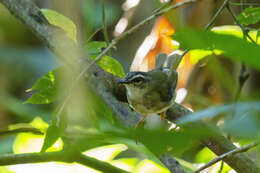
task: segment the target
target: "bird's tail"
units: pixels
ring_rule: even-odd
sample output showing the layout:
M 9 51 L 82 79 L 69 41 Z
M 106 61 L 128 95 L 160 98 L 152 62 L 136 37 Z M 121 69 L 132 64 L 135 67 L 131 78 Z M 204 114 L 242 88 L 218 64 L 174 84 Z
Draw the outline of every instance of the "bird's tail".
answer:
M 156 58 L 156 63 L 155 68 L 157 69 L 161 69 L 166 68 L 170 70 L 176 70 L 182 58 L 182 53 L 179 51 L 173 51 L 175 52 L 171 53 L 168 57 L 167 54 L 163 53 L 158 54 Z

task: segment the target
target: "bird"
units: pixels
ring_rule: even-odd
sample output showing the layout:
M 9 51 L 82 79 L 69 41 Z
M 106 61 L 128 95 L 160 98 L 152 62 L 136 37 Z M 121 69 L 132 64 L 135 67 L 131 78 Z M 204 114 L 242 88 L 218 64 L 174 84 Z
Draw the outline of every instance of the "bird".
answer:
M 174 103 L 175 97 L 175 90 L 177 85 L 178 77 L 178 73 L 174 70 L 171 69 L 174 60 L 174 56 L 167 58 L 167 54 L 158 54 L 156 62 L 156 68 L 148 72 L 136 71 L 129 72 L 124 78 L 119 81 L 119 83 L 124 85 L 126 88 L 127 99 L 130 107 L 140 114 L 144 117 L 139 121 L 136 127 L 139 127 L 143 125 L 146 117 L 151 114 L 160 114 L 161 119 L 165 119 L 167 109 L 171 107 Z M 166 68 L 164 65 L 166 61 L 167 60 Z

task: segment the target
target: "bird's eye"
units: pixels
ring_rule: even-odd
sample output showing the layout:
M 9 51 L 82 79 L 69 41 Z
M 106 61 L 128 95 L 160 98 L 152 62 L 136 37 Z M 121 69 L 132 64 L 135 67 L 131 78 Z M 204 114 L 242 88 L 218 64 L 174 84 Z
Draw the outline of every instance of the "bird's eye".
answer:
M 138 77 L 132 80 L 134 81 L 133 82 L 135 83 L 139 83 L 145 80 L 141 77 Z

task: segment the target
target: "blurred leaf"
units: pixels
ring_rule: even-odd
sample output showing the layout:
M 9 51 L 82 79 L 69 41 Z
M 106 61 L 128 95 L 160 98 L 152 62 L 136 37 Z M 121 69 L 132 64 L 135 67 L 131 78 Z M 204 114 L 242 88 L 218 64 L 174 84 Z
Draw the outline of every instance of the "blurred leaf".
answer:
M 67 17 L 55 11 L 48 9 L 41 9 L 41 11 L 45 17 L 46 17 L 49 22 L 49 23 L 53 25 L 61 28 L 66 32 L 69 37 L 77 43 L 77 29 L 75 24 Z
M 161 153 L 168 152 L 174 153 L 175 156 L 181 154 L 188 149 L 202 138 L 206 136 L 213 135 L 210 131 L 206 131 L 203 127 L 199 128 L 200 127 L 196 127 L 196 130 L 191 130 L 187 127 L 185 131 L 179 132 L 181 131 L 177 131 L 155 130 L 137 130 L 126 132 L 123 136 L 126 138 L 134 139 L 141 143 L 156 155 Z
M 249 65 L 255 68 L 260 69 L 260 63 L 259 58 L 260 50 L 260 46 L 256 45 L 245 40 L 231 35 L 214 33 L 215 32 L 209 31 L 204 31 L 196 29 L 184 29 L 177 32 L 174 36 L 173 34 L 173 39 L 174 39 L 180 42 L 181 46 L 187 47 L 193 49 L 214 50 L 218 50 L 222 52 L 227 58 L 231 58 L 233 60 L 237 60 Z
M 27 133 L 19 133 L 16 138 L 13 146 L 13 150 L 15 154 L 24 153 L 36 152 L 40 152 L 42 146 L 44 141 L 44 136 L 42 135 L 38 135 Z M 47 127 L 48 129 L 48 124 L 46 123 L 38 117 L 36 117 L 30 124 L 34 127 L 46 131 Z M 52 151 L 56 151 L 61 149 L 62 147 L 62 142 L 60 139 L 57 143 L 50 148 L 48 148 Z
M 118 143 L 123 143 L 128 146 L 128 148 L 132 149 L 138 152 L 139 153 L 140 153 L 144 154 L 147 159 L 151 160 L 156 163 L 162 166 L 164 165 L 161 162 L 153 152 L 149 150 L 146 146 L 141 143 L 138 143 L 138 145 L 136 145 L 136 138 L 135 140 L 123 138 L 118 138 L 114 141 Z M 130 137 L 129 135 L 128 137 Z
M 94 41 L 87 43 L 85 47 L 85 51 L 86 49 L 87 53 L 92 54 L 99 54 L 102 50 L 102 48 L 106 48 L 107 46 L 106 42 L 102 41 Z
M 29 122 L 33 120 L 37 115 L 45 120 L 49 120 L 51 116 L 50 112 L 47 112 L 42 110 L 38 108 L 36 108 L 32 105 L 27 105 L 23 104 L 23 102 L 10 95 L 0 95 L 0 107 L 1 107 L 8 110 L 8 111 L 12 112 L 12 116 L 13 114 L 17 119 L 18 117 L 19 122 Z
M 244 111 L 234 117 L 227 120 L 225 122 L 221 127 L 221 129 L 229 134 L 234 137 L 237 137 L 247 139 L 254 139 L 258 137 L 259 135 L 260 128 L 258 119 L 255 117 L 259 115 L 259 113 L 251 111 L 255 109 L 250 109 L 246 111 Z
M 38 104 L 48 104 L 54 101 L 54 100 L 57 95 L 57 86 L 56 78 L 54 72 L 55 71 L 51 71 L 45 75 L 36 82 L 31 89 L 27 90 L 27 92 L 37 90 L 37 92 L 32 95 L 25 103 Z
M 127 150 L 127 146 L 123 144 L 115 144 L 113 145 L 109 145 L 92 149 L 85 152 L 84 153 L 85 155 L 96 158 L 96 159 L 104 161 L 112 161 L 117 155 L 123 151 Z
M 217 106 L 209 108 L 196 112 L 194 112 L 179 119 L 177 121 L 178 124 L 181 125 L 197 121 L 199 121 L 206 118 L 213 118 L 219 115 L 225 113 L 230 112 L 232 113 L 233 111 L 237 112 L 238 115 L 242 115 L 246 112 L 250 111 L 251 110 L 260 111 L 260 102 L 237 102 L 236 104 L 232 104 L 226 105 Z
M 161 166 L 152 161 L 146 159 L 142 161 L 137 165 L 137 166 L 135 170 L 134 169 L 133 173 L 141 173 L 139 172 L 143 173 L 147 172 L 152 173 L 170 173 L 170 171 L 168 169 Z
M 249 6 L 251 7 L 246 8 L 238 17 L 239 22 L 243 25 L 246 25 L 255 24 L 260 21 L 260 9 L 259 7 L 255 7 Z
M 212 76 L 216 77 L 217 81 L 219 81 L 219 82 L 223 88 L 227 89 L 227 90 L 230 94 L 234 94 L 235 92 L 234 88 L 237 88 L 238 85 L 237 82 L 232 75 L 229 69 L 222 63 L 221 59 L 219 59 L 215 57 L 210 57 L 210 59 L 207 64 L 208 64 L 208 68 L 211 72 Z

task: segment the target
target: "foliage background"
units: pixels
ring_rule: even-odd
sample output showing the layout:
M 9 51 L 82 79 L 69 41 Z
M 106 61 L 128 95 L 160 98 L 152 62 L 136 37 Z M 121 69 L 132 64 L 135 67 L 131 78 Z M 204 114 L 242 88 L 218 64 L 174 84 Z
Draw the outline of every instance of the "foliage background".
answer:
M 237 105 L 242 109 L 235 108 L 239 118 L 232 119 L 222 113 L 232 114 L 233 107 L 224 111 L 219 111 L 214 108 L 206 113 L 206 117 L 211 117 L 207 122 L 219 125 L 224 134 L 230 134 L 237 145 L 247 144 L 258 139 L 259 133 L 259 122 L 257 106 L 251 104 L 251 100 L 258 103 L 259 97 L 259 66 L 257 47 L 252 52 L 249 48 L 241 49 L 241 44 L 232 38 L 226 42 L 220 39 L 219 44 L 206 39 L 215 35 L 206 35 L 200 31 L 182 29 L 186 27 L 203 27 L 208 23 L 222 2 L 202 1 L 169 13 L 166 16 L 173 28 L 165 26 L 166 32 L 161 32 L 159 27 L 164 23 L 150 23 L 128 37 L 119 42 L 109 55 L 118 60 L 123 66 L 125 72 L 129 71 L 132 62 L 144 40 L 154 30 L 159 30 L 160 44 L 172 51 L 177 48 L 167 42 L 167 38 L 174 32 L 178 33 L 172 38 L 178 40 L 182 46 L 198 49 L 209 49 L 208 46 L 212 43 L 214 48 L 222 50 L 223 47 L 234 44 L 231 55 L 221 54 L 217 52 L 198 61 L 198 52 L 191 52 L 183 61 L 178 70 L 180 77 L 178 86 L 179 102 L 195 111 L 202 110 L 218 104 L 226 104 L 238 101 L 246 101 L 249 105 Z M 46 74 L 51 70 L 59 68 L 64 64 L 40 42 L 24 25 L 11 15 L 4 7 L 0 5 L 0 119 L 1 130 L 23 127 L 35 127 L 44 131 L 54 122 L 57 109 L 60 105 L 62 94 L 70 84 L 74 75 L 68 75 L 65 70 L 54 74 L 58 81 L 58 92 L 53 88 L 59 99 L 49 104 L 41 104 L 47 99 L 37 98 L 26 101 L 36 91 L 27 92 L 39 78 Z M 112 114 L 103 103 L 90 92 L 86 91 L 84 84 L 77 86 L 69 106 L 65 111 L 66 122 L 74 129 L 65 132 L 79 137 L 87 135 L 90 144 L 84 150 L 88 150 L 88 154 L 97 158 L 136 172 L 142 172 L 147 169 L 157 172 L 168 172 L 150 151 L 160 152 L 160 144 L 149 145 L 162 135 L 160 131 L 149 134 L 142 133 L 143 137 L 147 136 L 147 146 L 135 145 L 135 140 L 126 138 L 130 132 L 125 132 L 122 140 L 117 133 L 113 134 L 109 133 L 117 124 Z M 103 30 L 99 30 L 102 26 L 101 1 L 90 0 L 84 1 L 76 1 L 62 0 L 46 1 L 39 0 L 34 2 L 41 8 L 50 8 L 71 19 L 77 28 L 77 39 L 79 44 L 86 45 L 86 49 L 94 55 L 100 52 L 104 45 L 95 45 L 88 47 L 87 41 L 104 41 Z M 177 157 L 188 172 L 197 168 L 199 164 L 208 162 L 215 156 L 210 150 L 195 142 L 197 135 L 182 134 L 175 136 L 173 144 L 176 149 L 171 154 Z M 141 0 L 138 5 L 130 11 L 123 11 L 122 8 L 125 1 L 112 0 L 105 3 L 107 30 L 110 38 L 114 38 L 115 28 L 122 16 L 133 13 L 129 18 L 129 28 L 151 14 L 154 9 L 162 5 L 159 1 Z M 25 134 L 16 135 L 5 135 L 0 137 L 0 153 L 13 153 L 36 152 L 40 151 L 45 137 L 41 135 Z M 88 169 L 78 165 L 66 165 L 54 163 L 45 163 L 47 164 L 1 167 L 1 172 L 24 172 L 50 169 L 51 172 L 63 171 L 68 172 L 82 172 Z M 248 66 L 250 77 L 246 82 L 240 96 L 236 99 L 236 94 L 239 87 L 238 83 L 241 65 L 237 57 L 244 52 L 250 52 L 252 56 L 244 58 L 243 62 Z M 233 24 L 232 16 L 225 9 L 219 16 L 215 22 L 215 26 L 229 25 Z M 103 63 L 107 70 L 122 77 L 124 74 L 116 62 L 111 62 L 107 57 L 107 64 Z M 238 16 L 246 8 L 250 6 L 245 3 L 255 3 L 250 1 L 242 4 L 232 6 Z M 42 86 L 52 86 L 52 74 L 48 73 L 47 81 L 43 81 L 37 89 L 41 91 Z M 161 51 L 161 49 L 152 49 L 146 57 L 149 60 Z M 54 146 L 47 151 L 56 151 L 62 147 L 62 142 L 58 141 Z M 242 36 L 242 32 L 237 28 L 232 27 L 223 29 L 223 33 L 233 29 L 232 34 L 236 31 Z M 257 161 L 259 151 L 255 150 L 249 153 Z M 117 144 L 97 149 L 90 149 L 110 143 Z M 247 27 L 258 28 L 259 24 L 255 22 Z M 208 171 L 215 172 L 220 168 L 216 165 Z M 197 116 L 202 119 L 204 114 L 198 111 Z M 161 139 L 166 143 L 168 135 L 173 135 L 165 133 L 165 139 Z M 225 166 L 223 172 L 231 171 L 229 167 Z M 225 57 L 234 55 L 233 60 Z M 96 34 L 92 38 L 91 35 L 97 30 Z M 38 101 L 38 104 L 29 104 Z M 257 16 L 253 18 L 258 21 Z M 100 138 L 104 140 L 100 143 Z M 45 167 L 43 169 L 36 166 Z M 257 37 L 256 33 L 253 38 Z

